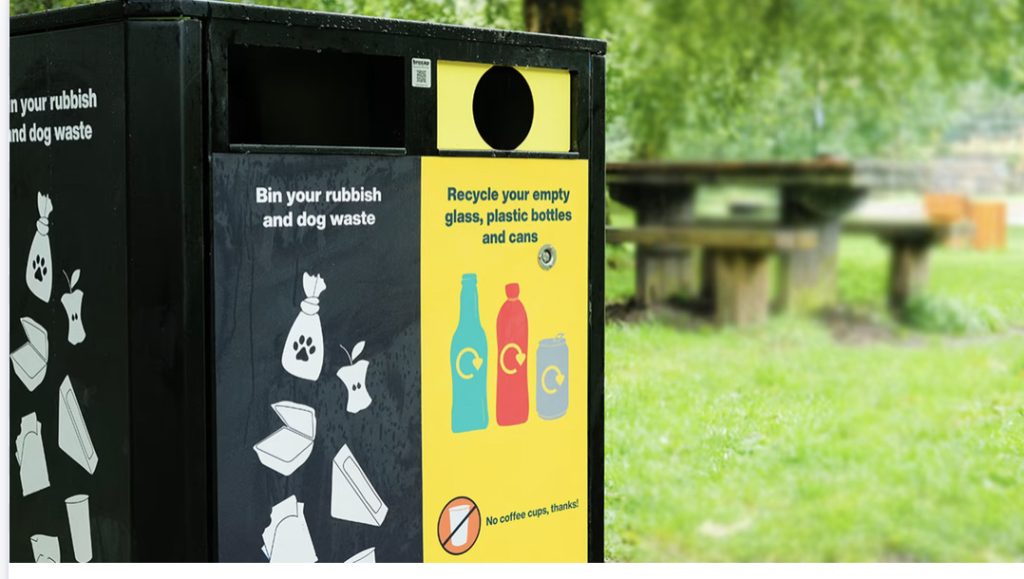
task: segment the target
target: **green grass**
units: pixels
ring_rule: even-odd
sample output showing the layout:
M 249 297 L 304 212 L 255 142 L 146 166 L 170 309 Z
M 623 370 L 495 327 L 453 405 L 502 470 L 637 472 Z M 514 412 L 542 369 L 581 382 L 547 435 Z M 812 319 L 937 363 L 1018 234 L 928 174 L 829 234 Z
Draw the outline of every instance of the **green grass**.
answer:
M 606 556 L 613 561 L 955 561 L 1024 560 L 1024 332 L 1024 231 L 1015 231 L 1010 250 L 999 254 L 939 250 L 932 261 L 931 293 L 940 308 L 959 308 L 964 315 L 998 320 L 950 336 L 945 327 L 895 330 L 886 340 L 851 345 L 836 341 L 824 323 L 808 318 L 780 318 L 754 330 L 684 330 L 656 321 L 631 324 L 611 323 L 606 331 Z M 887 254 L 871 239 L 844 238 L 841 245 L 840 296 L 849 306 L 882 319 Z M 606 274 L 609 298 L 632 294 L 631 253 L 625 247 L 608 253 L 624 263 Z
M 1007 325 L 1024 326 L 1024 229 L 1011 230 L 1006 251 L 981 252 L 940 248 L 933 250 L 930 264 L 929 299 L 947 309 L 960 309 L 970 312 L 963 315 L 997 320 Z M 838 286 L 841 302 L 860 308 L 881 310 L 884 306 L 886 277 L 889 257 L 886 247 L 869 237 L 847 236 L 841 241 Z

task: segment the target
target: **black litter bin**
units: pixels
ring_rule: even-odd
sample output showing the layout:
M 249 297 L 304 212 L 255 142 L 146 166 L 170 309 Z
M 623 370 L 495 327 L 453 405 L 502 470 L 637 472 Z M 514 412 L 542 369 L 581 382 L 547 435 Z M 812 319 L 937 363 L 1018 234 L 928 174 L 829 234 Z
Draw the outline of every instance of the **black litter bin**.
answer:
M 12 18 L 11 63 L 11 553 L 13 561 L 438 561 L 599 560 L 603 559 L 603 398 L 604 42 L 589 40 L 217 3 L 126 0 Z

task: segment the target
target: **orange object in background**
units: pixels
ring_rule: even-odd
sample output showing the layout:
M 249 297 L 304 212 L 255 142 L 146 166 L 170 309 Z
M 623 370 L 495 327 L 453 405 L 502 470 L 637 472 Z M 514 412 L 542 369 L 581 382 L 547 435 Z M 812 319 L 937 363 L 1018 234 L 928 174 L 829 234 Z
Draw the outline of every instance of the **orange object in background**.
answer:
M 970 221 L 970 203 L 966 195 L 951 193 L 924 193 L 923 198 L 925 212 L 930 222 L 941 224 L 955 224 Z M 959 233 L 953 233 L 946 239 L 946 246 L 952 248 L 963 248 L 968 246 L 970 239 L 967 234 Z
M 976 250 L 1001 249 L 1006 249 L 1007 223 L 1007 207 L 1004 201 L 971 201 L 969 205 L 969 214 L 974 227 L 972 245 Z
M 925 193 L 923 197 L 926 214 L 932 222 L 941 223 L 954 223 L 969 219 L 969 202 L 965 195 L 949 193 Z

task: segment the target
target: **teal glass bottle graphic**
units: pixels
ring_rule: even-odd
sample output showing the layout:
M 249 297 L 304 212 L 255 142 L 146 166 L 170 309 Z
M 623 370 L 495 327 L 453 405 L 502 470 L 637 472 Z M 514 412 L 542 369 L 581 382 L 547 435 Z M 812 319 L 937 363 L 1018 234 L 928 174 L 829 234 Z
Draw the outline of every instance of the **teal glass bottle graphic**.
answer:
M 452 339 L 450 356 L 452 372 L 453 393 L 452 400 L 452 431 L 456 433 L 484 429 L 488 426 L 487 381 L 487 339 L 480 321 L 476 274 L 463 274 L 462 280 L 459 321 Z

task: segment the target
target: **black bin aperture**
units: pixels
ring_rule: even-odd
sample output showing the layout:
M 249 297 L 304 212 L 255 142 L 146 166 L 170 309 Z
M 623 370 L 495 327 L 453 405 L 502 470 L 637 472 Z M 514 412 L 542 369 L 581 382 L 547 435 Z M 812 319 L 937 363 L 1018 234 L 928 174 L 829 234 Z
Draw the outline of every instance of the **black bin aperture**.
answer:
M 232 144 L 331 146 L 390 148 L 405 147 L 404 84 L 403 58 L 395 56 L 358 54 L 326 50 L 320 51 L 235 45 L 229 51 L 228 84 L 229 137 Z
M 491 148 L 502 150 L 514 150 L 525 140 L 532 126 L 534 111 L 533 94 L 526 79 L 515 68 L 506 66 L 493 66 L 478 80 L 473 99 L 473 109 L 474 121 L 481 137 Z

